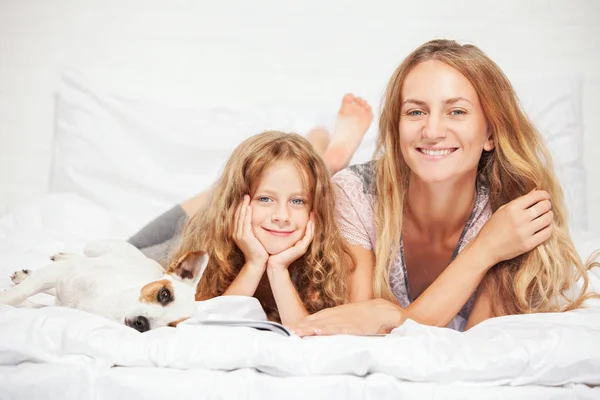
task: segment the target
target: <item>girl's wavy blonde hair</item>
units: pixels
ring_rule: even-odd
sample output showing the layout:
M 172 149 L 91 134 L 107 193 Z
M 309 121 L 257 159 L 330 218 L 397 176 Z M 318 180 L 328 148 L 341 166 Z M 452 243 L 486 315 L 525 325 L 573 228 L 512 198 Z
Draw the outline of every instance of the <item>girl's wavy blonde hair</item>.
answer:
M 512 85 L 499 67 L 478 48 L 472 45 L 461 45 L 451 40 L 434 40 L 424 44 L 412 52 L 393 73 L 386 90 L 380 120 L 376 156 L 376 189 L 378 194 L 376 206 L 376 266 L 374 274 L 374 295 L 394 300 L 388 277 L 392 261 L 390 256 L 398 251 L 402 228 L 403 208 L 409 181 L 409 168 L 402 156 L 399 138 L 403 83 L 410 70 L 424 61 L 437 60 L 452 67 L 464 75 L 475 88 L 496 147 L 490 152 L 483 151 L 478 167 L 478 176 L 490 189 L 489 201 L 492 211 L 538 187 L 550 192 L 554 216 L 552 237 L 534 249 L 516 258 L 499 263 L 490 270 L 485 280 L 495 298 L 493 312 L 497 315 L 571 310 L 579 307 L 590 294 L 586 294 L 589 282 L 586 269 L 595 264 L 590 261 L 585 266 L 574 247 L 568 230 L 566 209 L 561 188 L 554 174 L 550 155 L 540 136 L 521 108 Z M 572 285 L 581 278 L 584 285 L 578 294 L 567 293 Z
M 171 263 L 176 263 L 192 251 L 205 250 L 210 257 L 208 265 L 198 285 L 196 296 L 197 300 L 204 300 L 218 296 L 225 292 L 240 271 L 245 262 L 244 255 L 232 239 L 235 212 L 245 193 L 252 195 L 264 171 L 280 161 L 292 161 L 301 172 L 314 214 L 315 232 L 313 240 L 306 253 L 289 267 L 291 278 L 305 307 L 309 313 L 346 303 L 348 298 L 349 279 L 354 267 L 354 261 L 335 222 L 335 194 L 327 167 L 309 142 L 300 135 L 269 131 L 254 136 L 241 143 L 232 153 L 220 178 L 210 192 L 207 206 L 192 217 L 184 227 L 180 243 L 171 256 Z M 280 320 L 267 280 L 263 278 L 255 295 L 271 320 Z

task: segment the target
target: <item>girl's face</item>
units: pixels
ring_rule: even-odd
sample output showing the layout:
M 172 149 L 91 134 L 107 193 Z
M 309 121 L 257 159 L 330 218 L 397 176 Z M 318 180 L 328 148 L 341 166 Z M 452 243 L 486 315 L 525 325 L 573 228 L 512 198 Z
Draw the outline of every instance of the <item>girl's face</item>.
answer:
M 308 192 L 304 188 L 301 171 L 290 161 L 279 161 L 264 171 L 252 196 L 250 204 L 252 211 L 251 223 L 254 234 L 269 254 L 277 254 L 291 247 L 304 236 L 305 231 L 311 209 Z
M 494 145 L 488 132 L 485 117 L 475 90 L 467 78 L 455 69 L 444 63 L 436 60 L 429 60 L 418 65 L 407 75 L 404 81 L 401 95 L 402 101 L 400 125 L 400 140 L 402 154 L 412 172 L 412 180 L 415 176 L 423 181 L 429 183 L 459 179 L 469 174 L 475 175 L 482 151 L 493 149 Z

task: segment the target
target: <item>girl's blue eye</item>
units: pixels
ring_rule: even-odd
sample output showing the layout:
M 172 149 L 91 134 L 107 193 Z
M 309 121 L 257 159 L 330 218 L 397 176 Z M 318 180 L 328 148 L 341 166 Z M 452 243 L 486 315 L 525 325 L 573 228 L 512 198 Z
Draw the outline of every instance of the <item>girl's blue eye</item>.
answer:
M 264 197 L 259 197 L 256 199 L 260 202 L 270 202 L 271 200 L 270 198 L 266 197 L 262 196 Z
M 467 113 L 463 110 L 453 110 L 449 113 L 452 115 L 464 115 Z
M 292 202 L 292 204 L 297 205 L 304 205 L 306 202 L 304 200 L 300 199 L 294 199 L 290 202 Z
M 421 110 L 412 110 L 408 112 L 407 115 L 412 116 L 420 116 L 424 114 Z

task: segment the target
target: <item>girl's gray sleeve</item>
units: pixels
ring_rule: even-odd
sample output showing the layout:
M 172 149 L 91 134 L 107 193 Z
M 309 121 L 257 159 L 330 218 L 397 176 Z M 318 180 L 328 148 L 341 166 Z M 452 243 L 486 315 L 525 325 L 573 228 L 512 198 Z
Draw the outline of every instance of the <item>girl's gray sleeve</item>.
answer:
M 172 240 L 179 232 L 181 228 L 188 218 L 183 208 L 178 204 L 172 208 L 156 218 L 127 240 L 129 243 L 140 249 L 148 248 Z

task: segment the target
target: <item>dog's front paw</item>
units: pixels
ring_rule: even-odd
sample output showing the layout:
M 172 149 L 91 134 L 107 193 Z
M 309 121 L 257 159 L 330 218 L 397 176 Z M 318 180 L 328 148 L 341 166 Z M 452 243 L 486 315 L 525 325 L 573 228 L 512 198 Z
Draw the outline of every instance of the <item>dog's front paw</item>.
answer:
M 10 277 L 13 283 L 16 285 L 20 283 L 28 277 L 31 273 L 31 271 L 27 269 L 22 269 L 22 270 L 14 272 Z

